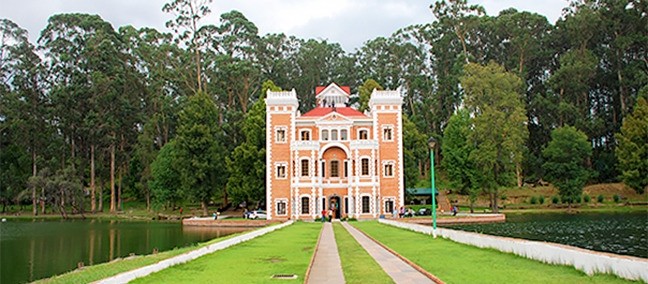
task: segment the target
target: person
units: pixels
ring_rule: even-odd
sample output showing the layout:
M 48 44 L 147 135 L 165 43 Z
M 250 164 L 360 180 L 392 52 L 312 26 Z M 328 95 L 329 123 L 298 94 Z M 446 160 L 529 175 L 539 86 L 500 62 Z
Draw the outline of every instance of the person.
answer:
M 326 219 L 326 216 L 327 212 L 324 208 L 321 212 L 321 222 L 324 223 Z
M 456 216 L 458 212 L 458 207 L 455 205 L 453 205 L 452 208 L 452 212 L 453 216 Z
M 403 218 L 405 213 L 405 208 L 402 206 L 401 206 L 399 214 L 399 218 Z
M 183 213 L 183 209 L 181 206 L 179 209 L 179 214 L 182 215 Z
M 328 210 L 328 221 L 331 222 L 332 220 L 332 214 L 333 214 L 332 210 Z
M 216 212 L 214 212 L 213 215 L 214 220 L 217 220 L 217 216 L 218 216 Z

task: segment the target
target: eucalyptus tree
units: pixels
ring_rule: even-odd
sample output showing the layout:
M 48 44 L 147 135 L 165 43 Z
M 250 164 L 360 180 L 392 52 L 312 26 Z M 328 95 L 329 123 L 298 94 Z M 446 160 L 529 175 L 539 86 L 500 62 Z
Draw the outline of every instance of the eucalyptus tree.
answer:
M 469 63 L 470 59 L 468 43 L 467 36 L 468 38 L 469 33 L 479 25 L 480 16 L 484 15 L 485 11 L 483 7 L 479 5 L 469 5 L 467 0 L 446 0 L 442 1 L 438 1 L 431 5 L 432 12 L 439 22 L 439 23 L 452 29 L 456 37 L 458 38 L 462 48 L 462 55 L 465 63 Z
M 12 137 L 11 144 L 16 144 L 28 151 L 31 159 L 31 168 L 32 176 L 36 176 L 38 169 L 38 164 L 44 160 L 47 141 L 50 128 L 48 124 L 48 101 L 45 93 L 44 74 L 41 59 L 37 54 L 35 48 L 27 39 L 27 32 L 11 21 L 6 19 L 0 19 L 0 78 L 2 86 L 0 92 L 5 109 L 0 113 L 0 117 L 5 125 L 0 130 L 1 132 L 10 131 L 5 138 Z M 37 196 L 36 189 L 32 189 L 32 198 L 33 214 L 37 215 Z M 44 211 L 44 204 L 41 203 L 41 211 Z
M 465 66 L 465 73 L 460 80 L 466 95 L 465 99 L 466 107 L 474 117 L 473 122 L 474 128 L 470 136 L 470 143 L 476 145 L 476 149 L 470 153 L 470 159 L 475 162 L 478 184 L 489 193 L 492 211 L 497 212 L 498 188 L 512 184 L 517 170 L 517 165 L 522 161 L 525 142 L 528 137 L 527 120 L 521 94 L 522 82 L 520 78 L 514 74 L 506 71 L 502 67 L 493 62 L 485 66 L 472 63 Z
M 196 71 L 195 75 L 196 85 L 195 90 L 191 85 L 187 85 L 196 92 L 203 91 L 203 62 L 201 52 L 202 47 L 200 43 L 201 28 L 199 21 L 211 12 L 209 5 L 213 0 L 172 0 L 161 8 L 165 12 L 173 14 L 176 18 L 166 22 L 167 28 L 171 28 L 177 35 L 178 42 L 183 41 L 186 46 L 190 49 L 193 55 L 193 64 Z
M 302 41 L 294 36 L 287 36 L 283 33 L 279 34 L 267 34 L 261 37 L 257 49 L 257 53 L 256 57 L 260 68 L 261 76 L 266 80 L 274 81 L 278 86 L 292 86 L 292 78 L 297 77 L 296 72 L 298 69 L 295 59 L 298 53 Z

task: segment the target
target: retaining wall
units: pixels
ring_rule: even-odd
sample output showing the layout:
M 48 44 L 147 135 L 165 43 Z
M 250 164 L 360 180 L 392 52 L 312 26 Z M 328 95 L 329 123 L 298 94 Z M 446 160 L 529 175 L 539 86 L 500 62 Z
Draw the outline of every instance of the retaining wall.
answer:
M 107 278 L 106 278 L 93 283 L 126 283 L 133 280 L 162 270 L 172 266 L 190 261 L 207 254 L 230 247 L 239 243 L 244 242 L 257 237 L 287 226 L 292 224 L 294 221 L 288 221 L 274 226 L 273 226 L 260 229 L 213 244 L 158 262 L 157 263 L 126 272 Z
M 500 251 L 514 254 L 546 263 L 572 266 L 590 275 L 597 273 L 607 273 L 616 275 L 622 278 L 633 280 L 641 280 L 648 283 L 648 259 L 600 252 L 564 245 L 553 243 L 495 236 L 455 230 L 442 228 L 438 228 L 436 232 L 437 235 L 456 242 L 476 246 L 482 248 L 492 248 Z M 431 235 L 432 227 L 416 224 L 382 219 L 378 222 Z

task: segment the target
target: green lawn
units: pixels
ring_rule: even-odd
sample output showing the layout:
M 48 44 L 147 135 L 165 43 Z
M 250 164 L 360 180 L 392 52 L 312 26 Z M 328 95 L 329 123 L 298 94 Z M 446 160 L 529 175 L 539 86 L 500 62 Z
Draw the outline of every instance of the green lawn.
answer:
M 128 271 L 152 264 L 156 263 L 162 260 L 214 243 L 219 242 L 244 233 L 244 232 L 211 240 L 207 242 L 198 245 L 186 247 L 149 255 L 132 257 L 86 267 L 81 270 L 76 270 L 57 276 L 40 280 L 35 283 L 88 283 L 116 275 L 120 273 Z
M 347 283 L 394 283 L 393 281 L 378 264 L 345 229 L 338 223 L 334 223 L 333 226 L 339 254 L 345 279 Z
M 282 281 L 303 282 L 305 274 L 311 260 L 322 225 L 318 223 L 307 223 L 297 222 L 295 224 L 224 250 L 218 251 L 181 265 L 174 266 L 146 277 L 133 281 L 133 283 L 261 283 Z M 294 280 L 274 280 L 270 278 L 275 274 L 297 274 L 298 278 Z
M 629 283 L 627 281 L 611 275 L 599 275 L 589 276 L 571 267 L 546 264 L 514 255 L 497 251 L 492 249 L 483 249 L 453 242 L 442 238 L 432 239 L 431 236 L 401 229 L 375 222 L 358 222 L 353 225 L 438 277 L 447 283 L 604 283 Z

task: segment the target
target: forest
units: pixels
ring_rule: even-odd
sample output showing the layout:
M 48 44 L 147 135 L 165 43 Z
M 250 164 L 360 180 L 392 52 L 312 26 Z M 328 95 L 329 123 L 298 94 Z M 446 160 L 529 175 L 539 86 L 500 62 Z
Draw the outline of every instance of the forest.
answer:
M 622 181 L 642 193 L 648 184 L 648 9 L 646 0 L 581 0 L 572 2 L 555 24 L 538 14 L 510 9 L 488 16 L 482 7 L 463 0 L 446 0 L 420 6 L 434 15 L 434 22 L 403 27 L 390 36 L 371 39 L 352 52 L 344 51 L 339 44 L 319 39 L 303 39 L 283 34 L 259 34 L 257 26 L 238 11 L 224 12 L 216 24 L 202 21 L 211 11 L 211 0 L 171 0 L 161 8 L 168 16 L 169 34 L 150 28 L 114 27 L 96 14 L 53 14 L 42 31 L 27 31 L 8 19 L 0 19 L 0 198 L 3 213 L 11 207 L 27 207 L 36 216 L 50 208 L 61 215 L 122 210 L 124 200 L 146 203 L 147 210 L 199 202 L 207 215 L 207 207 L 262 203 L 265 196 L 265 90 L 296 89 L 303 112 L 315 106 L 314 88 L 333 82 L 351 87 L 355 106 L 365 108 L 371 89 L 400 89 L 404 99 L 403 129 L 406 187 L 428 187 L 429 162 L 428 137 L 435 137 L 442 146 L 435 151 L 439 171 L 466 194 L 490 194 L 496 204 L 498 187 L 559 180 L 560 168 L 548 162 L 561 159 L 572 147 L 549 146 L 553 138 L 584 141 L 582 152 L 569 161 L 583 166 L 586 173 L 578 177 L 579 184 Z M 28 33 L 41 32 L 36 44 L 28 42 Z

